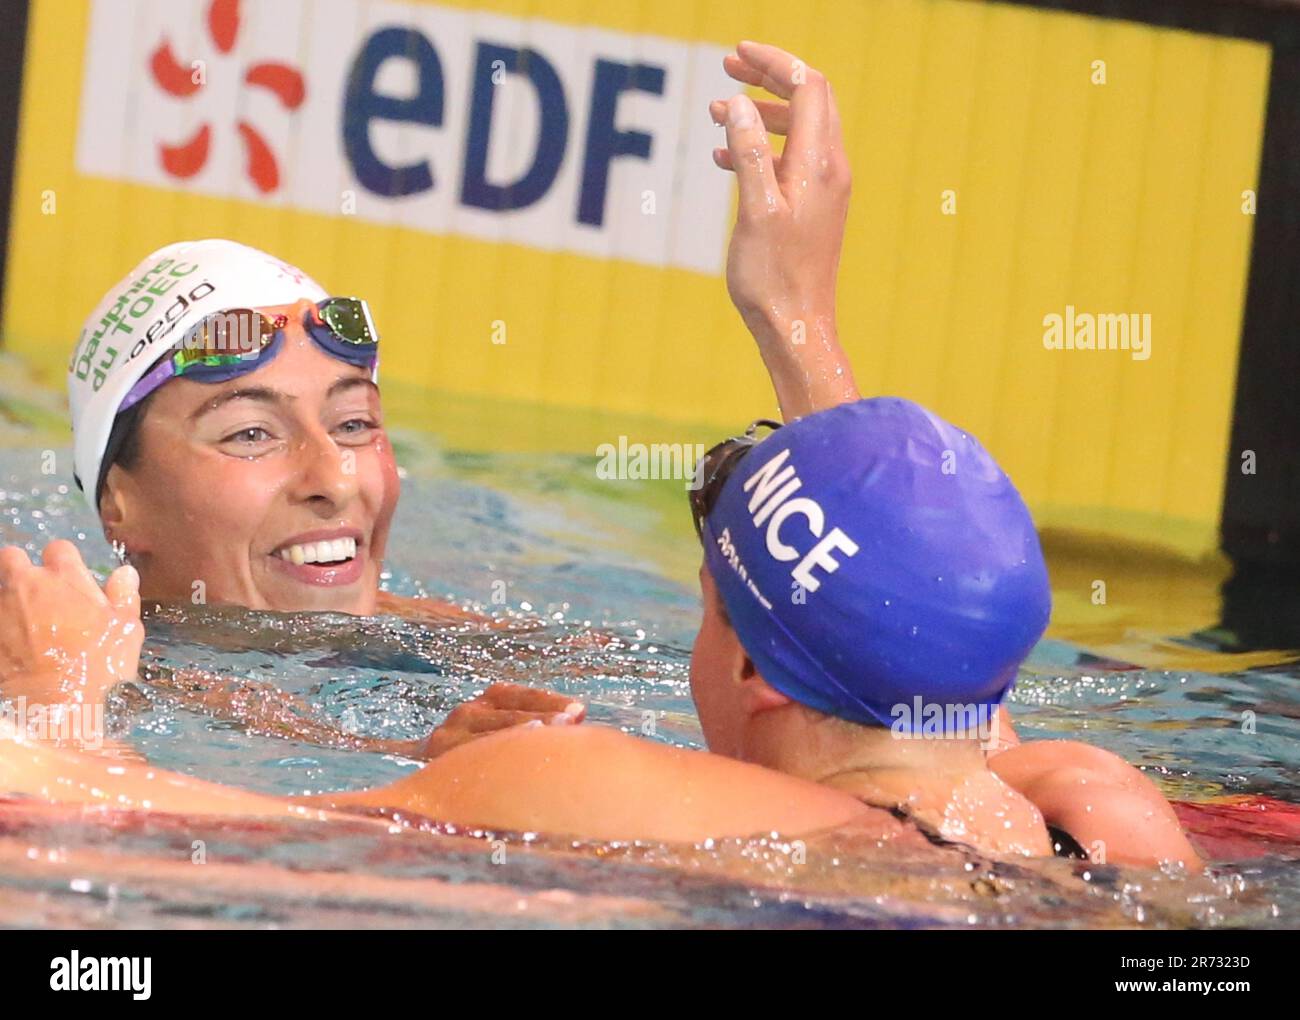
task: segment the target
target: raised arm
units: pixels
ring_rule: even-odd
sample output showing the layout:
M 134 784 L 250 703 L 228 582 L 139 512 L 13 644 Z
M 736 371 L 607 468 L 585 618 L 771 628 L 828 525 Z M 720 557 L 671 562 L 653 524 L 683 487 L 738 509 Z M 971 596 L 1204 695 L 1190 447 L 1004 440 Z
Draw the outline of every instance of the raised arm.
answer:
M 710 116 L 726 128 L 727 147 L 714 150 L 715 163 L 737 174 L 739 196 L 737 218 L 728 253 L 727 286 L 732 300 L 754 338 L 774 386 L 783 417 L 788 420 L 859 397 L 852 370 L 838 339 L 835 304 L 837 275 L 850 194 L 850 171 L 842 142 L 839 117 L 830 83 L 820 72 L 775 46 L 743 41 L 724 61 L 725 71 L 738 82 L 761 87 L 779 98 L 755 102 L 743 94 L 710 103 Z M 771 134 L 787 136 L 783 153 L 775 157 L 768 139 Z
M 849 360 L 839 342 L 836 313 L 837 276 L 851 189 L 851 176 L 832 87 L 823 74 L 789 53 L 771 45 L 742 41 L 724 60 L 724 69 L 736 81 L 766 89 L 779 99 L 754 101 L 744 94 L 709 104 L 713 121 L 726 127 L 727 147 L 714 150 L 716 165 L 737 175 L 739 194 L 736 223 L 728 251 L 727 282 L 731 299 L 755 339 L 786 421 L 860 398 Z M 1020 743 L 1005 705 L 999 710 L 999 751 Z M 782 155 L 773 155 L 769 135 L 787 137 Z

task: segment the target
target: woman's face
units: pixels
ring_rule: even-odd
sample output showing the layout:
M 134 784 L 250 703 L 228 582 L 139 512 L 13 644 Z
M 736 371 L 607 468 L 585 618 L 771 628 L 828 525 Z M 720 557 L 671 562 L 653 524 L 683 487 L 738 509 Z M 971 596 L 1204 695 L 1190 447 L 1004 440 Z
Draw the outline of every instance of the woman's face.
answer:
M 140 454 L 130 471 L 116 464 L 109 471 L 100 507 L 109 538 L 122 542 L 141 574 L 142 592 L 148 598 L 288 611 L 315 610 L 367 614 L 374 612 L 383 555 L 400 485 L 391 447 L 383 428 L 379 394 L 366 368 L 350 365 L 323 352 L 307 335 L 301 322 L 312 305 L 308 300 L 261 310 L 288 315 L 287 331 L 276 357 L 246 374 L 218 385 L 173 378 L 156 391 L 139 425 Z

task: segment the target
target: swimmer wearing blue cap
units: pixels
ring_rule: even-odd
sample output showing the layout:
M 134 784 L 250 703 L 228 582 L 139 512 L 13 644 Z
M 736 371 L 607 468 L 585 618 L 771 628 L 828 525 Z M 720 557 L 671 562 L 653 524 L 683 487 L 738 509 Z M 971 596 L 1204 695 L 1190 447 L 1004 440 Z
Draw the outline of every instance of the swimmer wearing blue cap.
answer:
M 1200 865 L 1169 804 L 1150 780 L 1109 752 L 1073 741 L 1018 742 L 1003 705 L 1020 665 L 1046 627 L 1052 606 L 1046 570 L 1031 517 L 1010 480 L 976 439 L 913 402 L 893 398 L 861 399 L 836 332 L 834 288 L 850 187 L 833 90 L 821 75 L 776 47 L 743 42 L 726 67 L 739 80 L 768 89 L 785 102 L 737 97 L 711 105 L 712 117 L 727 130 L 727 148 L 715 151 L 715 162 L 737 174 L 740 198 L 728 265 L 728 288 L 768 367 L 786 424 L 760 423 L 706 455 L 690 502 L 704 549 L 704 618 L 692 657 L 692 688 L 710 750 L 835 787 L 913 821 L 937 838 L 1010 852 L 1085 854 L 1118 863 L 1177 861 L 1196 871 Z M 773 156 L 768 133 L 788 135 L 782 155 Z
M 990 755 L 1002 744 L 1001 704 L 1015 682 L 1017 668 L 1042 634 L 1050 614 L 1050 588 L 1033 521 L 1011 482 L 975 439 L 910 400 L 878 398 L 841 404 L 757 435 L 769 422 L 712 450 L 702 463 L 702 484 L 690 501 L 705 553 L 700 578 L 705 612 L 692 657 L 691 687 L 710 750 L 833 787 L 913 823 L 936 840 L 969 845 L 990 853 L 1093 857 L 1116 863 L 1148 864 L 1175 859 L 1195 868 L 1196 857 L 1168 804 L 1149 780 L 1110 753 L 1066 740 L 1024 745 Z
M 892 399 L 860 400 L 835 332 L 834 282 L 848 199 L 848 177 L 832 92 L 822 75 L 777 48 L 743 42 L 724 64 L 736 80 L 767 87 L 788 103 L 737 97 L 710 107 L 728 134 L 714 160 L 738 174 L 741 202 L 728 262 L 728 289 L 767 363 L 787 425 L 720 445 L 705 461 L 692 506 L 706 551 L 703 619 L 691 660 L 691 685 L 710 752 L 687 751 L 597 727 L 517 726 L 456 746 L 416 772 L 379 789 L 304 798 L 265 797 L 152 768 L 25 742 L 0 724 L 0 788 L 63 800 L 203 813 L 296 814 L 351 808 L 387 808 L 492 828 L 613 839 L 687 840 L 775 831 L 791 835 L 852 826 L 901 846 L 922 839 L 965 844 L 992 854 L 1049 855 L 1049 824 L 1116 863 L 1201 865 L 1161 795 L 1145 777 L 1108 753 L 1070 742 L 1043 742 L 987 755 L 985 738 L 1021 661 L 1046 625 L 1050 605 L 1045 570 L 1030 518 L 1012 484 L 975 440 L 914 403 Z M 87 580 L 59 564 L 15 564 L 0 590 L 0 615 L 37 634 Z M 140 636 L 114 642 L 108 673 L 133 674 Z M 0 674 L 33 664 L 21 646 L 0 643 Z M 127 575 L 106 598 L 129 608 L 139 600 Z M 789 133 L 784 155 L 773 160 L 766 131 Z

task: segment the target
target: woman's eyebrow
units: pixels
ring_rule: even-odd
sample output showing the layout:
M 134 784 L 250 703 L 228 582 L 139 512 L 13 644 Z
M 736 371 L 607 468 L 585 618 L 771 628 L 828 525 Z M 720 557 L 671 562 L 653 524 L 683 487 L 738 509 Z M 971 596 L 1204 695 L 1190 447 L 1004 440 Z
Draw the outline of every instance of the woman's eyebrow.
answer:
M 378 387 L 370 377 L 351 375 L 339 378 L 332 384 L 327 392 L 327 398 L 332 397 L 339 393 L 356 386 L 368 386 L 378 393 Z
M 259 401 L 264 403 L 281 404 L 293 401 L 297 397 L 266 387 L 245 387 L 225 392 L 204 403 L 189 416 L 192 421 L 233 401 L 243 399 Z M 378 386 L 367 376 L 346 376 L 340 378 L 333 383 L 327 392 L 327 397 L 332 397 L 338 393 L 358 385 L 371 387 L 378 394 Z
M 239 389 L 228 391 L 213 398 L 202 405 L 188 416 L 192 422 L 206 414 L 217 409 L 234 400 L 246 399 L 275 404 L 283 403 L 294 398 L 272 389 L 265 387 L 247 387 Z

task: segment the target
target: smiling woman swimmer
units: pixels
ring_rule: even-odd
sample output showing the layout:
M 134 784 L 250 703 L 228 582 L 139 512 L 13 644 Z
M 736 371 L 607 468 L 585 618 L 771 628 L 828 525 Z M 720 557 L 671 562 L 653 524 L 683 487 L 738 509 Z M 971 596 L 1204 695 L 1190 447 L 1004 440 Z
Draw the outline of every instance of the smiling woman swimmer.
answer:
M 84 325 L 67 373 L 77 479 L 101 519 L 105 536 L 138 575 L 141 595 L 150 601 L 190 603 L 200 583 L 204 604 L 286 612 L 387 613 L 429 623 L 493 623 L 439 600 L 403 598 L 379 589 L 385 548 L 400 489 L 396 461 L 384 427 L 378 377 L 380 341 L 368 304 L 359 298 L 331 296 L 303 271 L 263 252 L 225 239 L 173 243 L 149 255 L 106 294 Z M 585 708 L 558 694 L 512 684 L 494 684 L 479 698 L 458 707 L 430 738 L 411 742 L 364 739 L 331 727 L 302 703 L 274 687 L 189 671 L 154 671 L 150 680 L 167 686 L 193 707 L 234 718 L 261 733 L 426 758 L 493 729 L 533 721 L 563 725 L 581 721 Z M 68 542 L 52 542 L 43 552 L 44 564 L 86 581 L 78 550 Z M 12 547 L 2 554 L 12 569 L 27 556 Z

